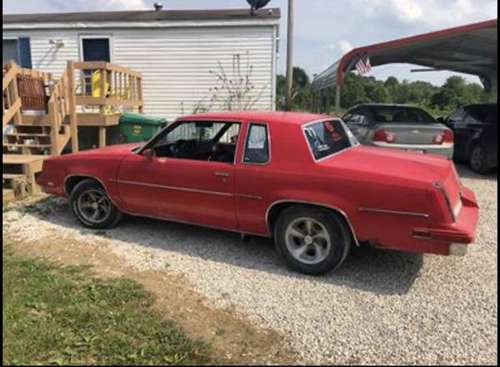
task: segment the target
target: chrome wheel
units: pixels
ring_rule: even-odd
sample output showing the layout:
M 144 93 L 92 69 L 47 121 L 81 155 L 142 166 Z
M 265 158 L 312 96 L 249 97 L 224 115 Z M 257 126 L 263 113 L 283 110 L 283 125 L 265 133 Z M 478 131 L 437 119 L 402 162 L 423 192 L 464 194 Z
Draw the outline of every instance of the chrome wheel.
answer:
M 96 224 L 101 223 L 107 220 L 111 214 L 112 208 L 112 204 L 105 193 L 102 191 L 93 189 L 82 192 L 77 199 L 77 208 L 83 219 L 91 223 Z
M 331 250 L 332 242 L 329 233 L 323 224 L 313 218 L 307 217 L 300 217 L 292 221 L 287 227 L 285 233 L 285 242 L 288 250 L 295 259 L 305 264 L 317 264 L 326 259 Z

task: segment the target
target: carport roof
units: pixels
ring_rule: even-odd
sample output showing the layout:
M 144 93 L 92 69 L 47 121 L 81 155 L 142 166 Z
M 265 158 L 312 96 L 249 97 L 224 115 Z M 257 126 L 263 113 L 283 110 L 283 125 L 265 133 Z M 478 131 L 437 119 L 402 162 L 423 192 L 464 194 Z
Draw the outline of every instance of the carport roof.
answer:
M 486 21 L 437 31 L 357 48 L 350 51 L 339 60 L 314 78 L 313 83 L 313 90 L 319 90 L 336 85 L 342 85 L 345 75 L 361 57 L 369 56 L 371 66 L 376 66 L 394 63 L 406 63 L 419 65 L 439 70 L 445 70 L 471 74 L 479 76 L 485 82 L 496 77 L 497 69 L 497 18 Z

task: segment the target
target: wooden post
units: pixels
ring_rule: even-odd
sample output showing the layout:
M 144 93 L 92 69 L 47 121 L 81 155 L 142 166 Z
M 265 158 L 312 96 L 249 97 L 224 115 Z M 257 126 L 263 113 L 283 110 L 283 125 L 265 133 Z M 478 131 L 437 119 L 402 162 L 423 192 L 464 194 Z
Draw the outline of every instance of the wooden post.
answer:
M 17 82 L 17 68 L 18 68 L 16 64 L 12 59 L 9 64 L 10 68 L 8 69 L 12 68 L 16 71 L 15 75 L 12 81 L 12 91 L 13 95 L 11 96 L 13 101 L 11 102 L 14 103 L 19 99 L 20 99 Z M 14 124 L 22 124 L 22 104 L 21 107 L 17 109 L 16 113 L 15 113 L 13 121 L 14 121 Z
M 105 147 L 106 145 L 106 127 L 101 126 L 97 129 L 99 129 L 99 148 Z
M 79 148 L 78 139 L 77 112 L 76 114 L 76 98 L 74 67 L 73 61 L 68 61 L 67 67 L 68 73 L 68 87 L 67 91 L 69 95 L 69 118 L 70 124 L 71 144 L 73 153 L 78 152 Z
M 55 156 L 59 154 L 58 145 L 58 125 L 57 120 L 58 118 L 55 104 L 56 102 L 50 97 L 48 106 L 49 114 L 49 120 L 51 123 L 51 134 L 50 132 L 51 140 L 51 155 Z M 57 93 L 56 88 L 52 89 L 52 93 Z
M 139 111 L 139 113 L 143 113 L 144 107 L 143 95 L 143 91 L 142 76 L 137 78 L 138 96 L 141 104 L 140 105 L 138 109 Z

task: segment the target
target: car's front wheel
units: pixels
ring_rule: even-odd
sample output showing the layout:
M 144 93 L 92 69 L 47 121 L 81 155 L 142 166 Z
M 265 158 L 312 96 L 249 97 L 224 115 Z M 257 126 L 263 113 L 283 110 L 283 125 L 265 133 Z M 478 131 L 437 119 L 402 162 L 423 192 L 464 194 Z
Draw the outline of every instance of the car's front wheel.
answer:
M 337 268 L 342 264 L 350 249 L 351 243 L 351 237 L 350 232 L 342 219 L 334 213 L 325 209 L 295 205 L 284 210 L 277 221 L 274 233 L 276 247 L 291 268 L 302 273 L 314 275 L 325 273 Z
M 99 183 L 91 179 L 86 179 L 77 184 L 72 191 L 70 197 L 70 204 L 73 212 L 77 218 L 84 226 L 95 229 L 99 229 L 112 228 L 121 220 L 122 214 L 116 206 L 112 202 L 105 191 Z

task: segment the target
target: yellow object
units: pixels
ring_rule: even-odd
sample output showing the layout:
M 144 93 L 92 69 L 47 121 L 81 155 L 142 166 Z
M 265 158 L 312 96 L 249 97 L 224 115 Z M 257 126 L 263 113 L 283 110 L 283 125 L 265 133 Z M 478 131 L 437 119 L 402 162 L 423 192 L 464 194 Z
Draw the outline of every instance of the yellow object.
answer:
M 92 72 L 91 83 L 92 81 L 92 96 L 95 97 L 101 97 L 101 70 L 96 70 Z M 106 80 L 105 83 L 105 87 L 106 95 L 110 88 L 110 86 L 108 80 Z

